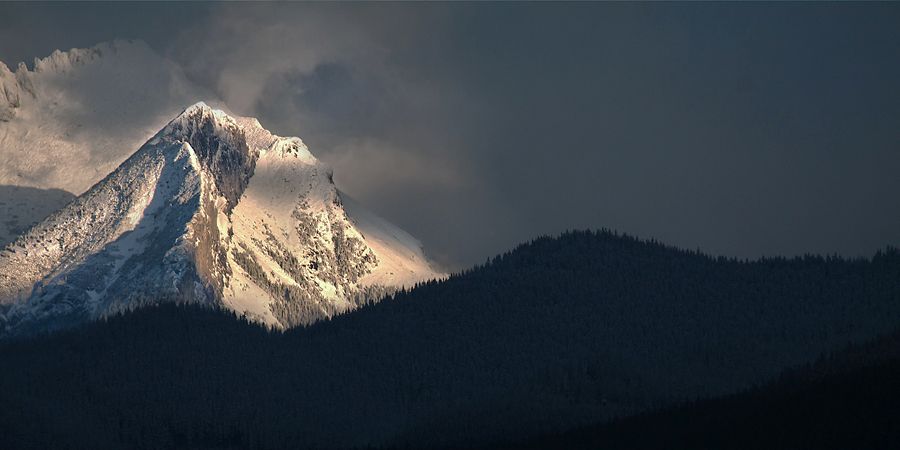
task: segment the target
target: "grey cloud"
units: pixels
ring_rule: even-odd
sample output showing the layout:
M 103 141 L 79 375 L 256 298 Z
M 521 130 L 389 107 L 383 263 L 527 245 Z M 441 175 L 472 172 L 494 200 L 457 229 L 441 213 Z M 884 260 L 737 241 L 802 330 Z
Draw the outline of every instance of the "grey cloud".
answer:
M 889 4 L 849 5 L 801 4 L 224 4 L 165 7 L 35 7 L 2 5 L 16 19 L 10 29 L 0 29 L 0 55 L 45 54 L 48 46 L 82 46 L 117 37 L 140 37 L 181 64 L 194 79 L 216 90 L 236 113 L 256 116 L 279 134 L 302 136 L 316 154 L 334 166 L 336 180 L 349 194 L 422 239 L 431 255 L 452 268 L 464 267 L 537 235 L 577 227 L 610 227 L 683 246 L 742 257 L 810 252 L 867 254 L 887 244 L 900 245 L 900 149 L 897 137 L 900 121 L 900 6 Z M 169 17 L 177 26 L 158 28 Z

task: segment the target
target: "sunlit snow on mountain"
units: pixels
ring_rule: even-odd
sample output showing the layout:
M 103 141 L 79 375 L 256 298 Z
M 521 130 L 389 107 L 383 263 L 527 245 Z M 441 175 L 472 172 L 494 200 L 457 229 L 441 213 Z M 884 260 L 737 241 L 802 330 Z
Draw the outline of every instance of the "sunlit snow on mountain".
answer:
M 59 328 L 157 302 L 193 302 L 223 306 L 274 328 L 288 328 L 351 310 L 398 287 L 442 276 L 429 265 L 418 240 L 369 212 L 339 191 L 333 182 L 331 169 L 316 159 L 300 139 L 273 136 L 256 119 L 235 117 L 200 102 L 177 114 L 174 104 L 206 94 L 185 79 L 177 67 L 152 53 L 144 44 L 116 42 L 85 50 L 59 52 L 36 62 L 34 72 L 22 66 L 14 73 L 1 66 L 0 157 L 7 161 L 0 170 L 0 184 L 41 191 L 53 189 L 81 194 L 62 208 L 71 197 L 61 196 L 59 209 L 0 252 L 0 309 L 3 333 L 13 334 Z

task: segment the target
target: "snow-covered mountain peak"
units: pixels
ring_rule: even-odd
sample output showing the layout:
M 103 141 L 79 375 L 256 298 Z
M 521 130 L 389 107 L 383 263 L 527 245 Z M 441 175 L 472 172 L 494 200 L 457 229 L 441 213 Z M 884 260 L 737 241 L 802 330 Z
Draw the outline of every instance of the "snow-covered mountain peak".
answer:
M 169 122 L 169 123 L 160 133 L 164 135 L 176 135 L 187 132 L 195 132 L 204 127 L 212 127 L 217 131 L 227 130 L 232 133 L 243 132 L 242 127 L 238 125 L 236 120 L 221 110 L 212 108 L 203 101 L 200 101 L 188 107 L 181 113 Z M 258 124 L 258 120 L 252 119 Z
M 252 174 L 260 149 L 250 147 L 243 127 L 238 124 L 236 120 L 220 110 L 212 109 L 202 101 L 189 107 L 175 118 L 156 136 L 149 142 L 154 143 L 162 142 L 169 143 L 182 142 L 187 143 L 195 154 L 203 170 L 211 177 L 218 191 L 228 202 L 228 211 L 236 205 Z
M 0 306 L 0 334 L 15 334 L 58 328 L 147 304 L 168 301 L 189 301 L 223 306 L 273 327 L 285 328 L 326 318 L 377 298 L 387 290 L 440 276 L 429 265 L 417 240 L 344 198 L 334 184 L 331 169 L 317 160 L 299 138 L 283 138 L 269 133 L 253 118 L 236 118 L 199 102 L 181 112 L 116 169 L 66 207 L 47 218 L 0 253 Z

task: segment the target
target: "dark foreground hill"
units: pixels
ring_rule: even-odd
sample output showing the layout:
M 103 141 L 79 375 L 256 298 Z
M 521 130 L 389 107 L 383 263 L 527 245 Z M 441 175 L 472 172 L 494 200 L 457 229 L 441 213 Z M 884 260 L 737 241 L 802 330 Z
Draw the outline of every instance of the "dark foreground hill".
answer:
M 822 353 L 896 329 L 900 321 L 900 252 L 891 249 L 862 260 L 813 257 L 743 262 L 707 256 L 604 232 L 578 232 L 537 240 L 447 281 L 426 284 L 345 316 L 283 334 L 271 333 L 223 312 L 180 306 L 155 307 L 54 336 L 0 344 L 0 448 L 287 448 L 367 446 L 466 446 L 555 432 L 697 398 L 728 394 L 775 377 L 782 369 L 807 362 Z
M 785 372 L 780 378 L 765 385 L 736 394 L 714 399 L 706 399 L 610 422 L 503 445 L 493 445 L 491 449 L 628 449 L 632 450 L 763 449 L 896 449 L 900 444 L 900 333 L 861 348 L 855 348 L 799 369 Z

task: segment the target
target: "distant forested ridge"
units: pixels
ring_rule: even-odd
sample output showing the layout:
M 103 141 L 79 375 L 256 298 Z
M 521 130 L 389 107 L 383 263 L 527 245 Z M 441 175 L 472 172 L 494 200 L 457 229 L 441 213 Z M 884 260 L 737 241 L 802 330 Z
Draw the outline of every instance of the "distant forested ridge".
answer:
M 0 344 L 0 448 L 281 448 L 375 446 L 468 446 L 556 432 L 698 398 L 729 394 L 775 378 L 784 369 L 813 361 L 818 355 L 900 329 L 900 251 L 888 248 L 865 260 L 813 256 L 745 261 L 711 257 L 601 230 L 541 238 L 444 281 L 427 283 L 333 320 L 283 333 L 273 333 L 221 311 L 174 305 L 153 307 L 65 333 Z

